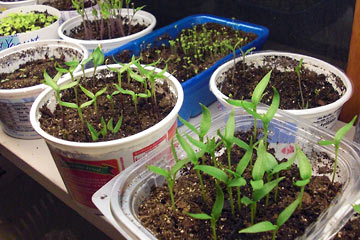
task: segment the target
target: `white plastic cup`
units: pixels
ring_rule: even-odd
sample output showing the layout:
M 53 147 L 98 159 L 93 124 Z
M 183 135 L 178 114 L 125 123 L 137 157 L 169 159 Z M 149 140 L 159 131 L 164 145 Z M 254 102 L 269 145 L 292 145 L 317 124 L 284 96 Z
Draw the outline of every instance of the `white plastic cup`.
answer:
M 10 2 L 0 1 L 0 11 L 4 12 L 6 10 L 17 7 L 32 5 L 34 5 L 36 4 L 36 0 L 19 0 L 21 1 L 16 1 Z
M 0 20 L 5 17 L 11 13 L 17 13 L 21 12 L 26 13 L 33 11 L 38 11 L 43 12 L 47 11 L 50 14 L 58 17 L 58 20 L 46 27 L 36 30 L 24 33 L 19 33 L 14 35 L 6 36 L 0 36 L 0 51 L 20 44 L 42 40 L 47 39 L 59 39 L 59 35 L 58 35 L 57 31 L 59 27 L 59 22 L 61 18 L 61 12 L 54 8 L 49 6 L 39 5 L 30 5 L 32 6 L 27 6 L 12 8 L 3 12 L 0 16 Z
M 140 10 L 136 13 L 134 17 L 133 22 L 142 24 L 146 24 L 149 26 L 141 31 L 137 33 L 127 36 L 113 39 L 103 40 L 85 40 L 72 38 L 67 36 L 71 29 L 82 24 L 82 20 L 81 16 L 77 16 L 69 19 L 62 24 L 61 25 L 58 30 L 58 34 L 60 38 L 70 42 L 76 42 L 83 45 L 87 48 L 90 53 L 99 45 L 103 46 L 102 47 L 102 51 L 105 53 L 113 49 L 131 41 L 139 38 L 151 32 L 154 28 L 156 24 L 156 19 L 154 15 L 145 11 Z M 126 16 L 129 10 L 131 16 L 133 13 L 133 9 L 121 9 L 121 16 Z M 91 14 L 89 17 L 90 20 L 95 19 Z
M 249 64 L 253 63 L 257 66 L 263 64 L 263 59 L 268 56 L 286 56 L 294 59 L 298 61 L 303 57 L 303 66 L 318 73 L 326 75 L 329 81 L 341 95 L 341 98 L 334 102 L 323 106 L 313 108 L 297 110 L 284 110 L 286 112 L 305 119 L 315 125 L 327 128 L 332 128 L 335 124 L 339 116 L 342 107 L 346 101 L 348 101 L 352 94 L 353 90 L 352 83 L 345 73 L 336 67 L 328 63 L 318 59 L 304 55 L 286 52 L 268 51 L 256 53 L 246 56 L 246 63 Z M 218 101 L 225 108 L 235 108 L 226 102 L 227 96 L 221 93 L 217 85 L 223 81 L 224 81 L 224 73 L 234 66 L 234 60 L 229 60 L 229 61 L 220 66 L 211 76 L 209 84 L 210 90 L 216 97 Z M 340 89 L 336 88 L 335 81 L 335 77 L 339 77 L 345 86 L 347 90 L 342 93 Z M 236 58 L 236 62 L 241 61 L 242 57 Z
M 29 112 L 32 105 L 37 96 L 47 87 L 43 83 L 35 86 L 18 89 L 0 89 L 0 122 L 5 133 L 15 138 L 28 139 L 35 139 L 40 137 L 34 130 L 31 125 L 29 119 Z M 20 65 L 28 61 L 40 59 L 43 59 L 46 53 L 50 58 L 51 56 L 60 57 L 62 53 L 66 53 L 64 50 L 65 48 L 70 50 L 75 54 L 65 54 L 65 61 L 72 61 L 74 56 L 78 56 L 78 60 L 81 61 L 88 58 L 88 52 L 84 47 L 75 43 L 70 43 L 60 40 L 43 40 L 41 41 L 33 42 L 16 46 L 0 52 L 0 73 L 6 73 L 11 72 L 19 68 Z M 34 55 L 29 55 L 19 54 L 29 50 L 33 50 L 38 49 Z M 80 66 L 74 71 L 76 72 L 80 70 Z
M 32 106 L 30 113 L 30 120 L 32 125 L 36 132 L 44 138 L 56 163 L 58 169 L 70 194 L 77 204 L 91 211 L 98 212 L 91 200 L 93 193 L 110 180 L 120 172 L 147 154 L 165 149 L 170 147 L 170 139 L 175 133 L 177 126 L 177 116 L 183 101 L 183 91 L 179 81 L 170 74 L 166 73 L 167 79 L 162 81 L 167 81 L 171 90 L 177 97 L 177 101 L 171 112 L 165 118 L 155 125 L 141 132 L 125 138 L 110 141 L 89 143 L 68 141 L 56 138 L 50 135 L 41 129 L 39 121 L 40 115 L 39 108 L 48 103 L 49 109 L 54 109 L 56 102 L 53 89 L 48 89 L 41 93 Z M 93 68 L 85 70 L 87 77 L 93 73 Z M 75 79 L 83 74 L 79 72 L 74 75 Z M 100 66 L 97 71 L 108 68 L 106 66 Z M 109 65 L 114 68 L 119 68 L 119 65 Z M 70 79 L 66 79 L 63 83 L 70 81 Z M 156 69 L 156 73 L 162 70 Z

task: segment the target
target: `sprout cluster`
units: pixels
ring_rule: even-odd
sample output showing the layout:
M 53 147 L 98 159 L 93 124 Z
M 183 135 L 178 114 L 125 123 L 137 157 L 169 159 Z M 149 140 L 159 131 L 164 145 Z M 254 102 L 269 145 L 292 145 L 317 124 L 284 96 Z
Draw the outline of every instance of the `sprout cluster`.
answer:
M 308 158 L 297 144 L 295 144 L 295 153 L 285 161 L 278 161 L 268 148 L 268 127 L 278 109 L 280 100 L 279 94 L 275 88 L 272 102 L 266 113 L 257 112 L 257 106 L 260 101 L 271 74 L 271 70 L 256 87 L 250 102 L 239 100 L 228 100 L 229 103 L 243 108 L 255 118 L 254 122 L 263 121 L 263 134 L 257 134 L 258 130 L 254 125 L 254 131 L 248 144 L 235 136 L 235 121 L 234 110 L 229 116 L 223 131 L 218 130 L 216 140 L 207 136 L 211 123 L 210 111 L 203 105 L 203 115 L 199 130 L 183 119 L 179 119 L 199 137 L 196 139 L 188 135 L 184 137 L 177 133 L 176 137 L 187 157 L 180 161 L 175 153 L 176 164 L 168 171 L 155 166 L 147 166 L 152 171 L 166 177 L 171 195 L 172 206 L 174 210 L 176 201 L 173 191 L 173 186 L 176 181 L 176 175 L 180 169 L 190 164 L 197 174 L 202 191 L 205 190 L 202 179 L 206 174 L 213 178 L 216 188 L 216 194 L 211 211 L 205 209 L 201 212 L 192 213 L 187 211 L 183 213 L 193 218 L 210 221 L 214 240 L 218 237 L 216 233 L 217 229 L 216 224 L 222 213 L 224 202 L 230 205 L 232 216 L 235 217 L 237 210 L 239 213 L 243 207 L 248 208 L 250 213 L 250 226 L 243 229 L 238 229 L 238 233 L 256 233 L 268 231 L 272 231 L 275 240 L 278 230 L 285 224 L 295 211 L 300 211 L 305 188 L 312 178 L 312 167 Z M 257 222 L 256 219 L 258 208 L 268 208 L 270 193 L 274 196 L 275 202 L 278 202 L 279 183 L 285 179 L 282 173 L 294 165 L 296 160 L 300 178 L 293 182 L 294 186 L 298 187 L 299 191 L 294 193 L 295 199 L 278 214 L 275 221 L 268 220 Z M 218 161 L 214 154 L 220 149 L 224 149 L 227 156 L 228 164 L 224 165 Z M 234 146 L 238 146 L 245 151 L 241 159 L 232 159 L 231 153 Z M 353 123 L 353 120 L 337 133 L 336 137 L 339 141 Z M 253 191 L 249 194 L 242 196 L 241 189 L 245 185 L 250 186 Z M 210 156 L 210 162 L 204 163 L 204 155 Z M 244 171 L 251 173 L 251 179 L 244 177 Z M 202 195 L 205 203 L 209 202 L 204 191 Z M 321 144 L 330 144 L 329 140 Z M 224 189 L 228 193 L 225 196 Z M 200 150 L 195 151 L 195 147 Z

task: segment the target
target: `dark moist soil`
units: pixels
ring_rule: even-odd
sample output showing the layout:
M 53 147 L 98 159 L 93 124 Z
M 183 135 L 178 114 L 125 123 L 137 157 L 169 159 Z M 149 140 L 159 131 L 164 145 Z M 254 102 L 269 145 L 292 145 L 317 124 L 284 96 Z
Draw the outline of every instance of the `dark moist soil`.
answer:
M 214 179 L 208 175 L 202 174 L 205 187 L 206 197 L 210 203 L 206 204 L 202 199 L 199 181 L 190 164 L 186 169 L 182 171 L 174 186 L 174 190 L 176 209 L 174 212 L 171 208 L 171 202 L 167 185 L 152 189 L 149 197 L 142 202 L 138 209 L 138 216 L 143 226 L 150 230 L 158 239 L 212 239 L 212 234 L 209 220 L 196 220 L 184 214 L 183 212 L 197 213 L 204 212 L 210 215 L 212 206 L 214 202 L 216 194 Z M 301 211 L 297 209 L 287 222 L 281 227 L 276 238 L 285 240 L 292 239 L 302 235 L 307 227 L 317 219 L 321 212 L 323 212 L 341 189 L 341 184 L 337 183 L 332 184 L 327 176 L 312 176 L 310 183 L 305 188 Z M 287 177 L 279 183 L 278 202 L 274 202 L 274 191 L 270 194 L 269 205 L 265 208 L 265 198 L 257 205 L 256 223 L 267 219 L 274 224 L 280 212 L 295 200 L 299 193 L 299 188 L 294 186 L 294 182 L 300 179 L 298 167 L 294 166 L 279 175 Z M 232 217 L 227 193 L 226 186 L 222 185 L 223 191 L 225 195 L 225 200 L 223 212 L 217 223 L 217 236 L 219 240 L 226 239 L 232 240 L 239 239 L 272 239 L 272 232 L 253 234 L 238 234 L 239 230 L 250 226 L 250 208 L 243 205 L 240 212 L 236 207 L 236 217 Z M 232 151 L 231 156 L 233 167 L 235 166 L 244 153 L 244 151 L 236 146 Z M 241 188 L 241 192 L 242 196 L 251 197 L 251 190 L 249 184 Z M 227 167 L 227 162 L 226 153 L 217 158 Z M 248 183 L 251 178 L 251 173 L 249 169 L 244 172 L 244 176 Z M 316 163 L 322 155 L 313 154 L 310 159 Z M 241 138 L 248 139 L 249 134 L 240 134 Z M 213 165 L 207 157 L 206 164 Z M 232 193 L 236 202 L 236 191 Z M 256 157 L 254 152 L 253 161 L 255 161 Z
M 336 234 L 333 240 L 360 240 L 360 214 L 356 213 L 352 219 L 348 221 L 344 227 Z
M 114 134 L 109 131 L 105 137 L 100 136 L 99 141 L 106 141 L 123 138 L 140 132 L 154 125 L 166 117 L 171 111 L 175 105 L 176 101 L 176 97 L 170 90 L 166 82 L 164 84 L 156 83 L 156 90 L 157 106 L 149 99 L 140 98 L 138 101 L 138 114 L 135 113 L 135 108 L 131 96 L 120 94 L 113 96 L 114 106 L 114 110 L 112 110 L 110 102 L 105 95 L 113 93 L 116 89 L 113 84 L 118 82 L 117 75 L 111 74 L 106 70 L 102 70 L 96 76 L 96 80 L 91 78 L 81 79 L 80 84 L 89 91 L 95 93 L 107 86 L 107 91 L 102 95 L 97 98 L 98 112 L 96 113 L 93 105 L 87 107 L 82 109 L 85 122 L 89 122 L 98 132 L 101 128 L 101 116 L 107 123 L 112 117 L 114 127 L 121 115 L 123 116 L 122 125 L 119 131 Z M 43 130 L 51 135 L 64 140 L 79 142 L 93 142 L 89 130 L 81 121 L 76 109 L 64 107 L 64 125 L 61 111 L 58 104 L 53 114 L 45 105 L 40 109 L 41 113 L 40 124 Z M 131 90 L 137 93 L 144 92 L 143 86 L 137 82 L 132 82 L 122 81 L 122 88 Z M 67 89 L 62 94 L 62 101 L 76 103 L 75 98 L 74 89 Z M 79 105 L 90 100 L 80 89 L 78 91 Z M 128 79 L 124 74 L 121 79 Z
M 97 30 L 97 26 L 101 25 L 101 20 L 85 20 L 85 25 L 90 29 L 91 35 L 87 36 L 85 32 L 83 23 L 71 29 L 69 33 L 64 33 L 72 38 L 84 40 L 105 40 L 118 38 L 126 36 L 137 33 L 143 30 L 149 25 L 144 24 L 146 23 L 139 22 L 135 24 L 134 23 L 130 24 L 128 22 L 125 18 L 121 18 L 123 22 L 124 36 L 119 29 L 119 25 L 117 25 L 116 21 L 112 21 L 114 25 L 113 25 L 116 30 L 112 32 L 109 32 L 108 26 L 110 19 L 104 20 L 104 30 L 103 35 Z
M 192 34 L 193 28 L 187 28 L 182 31 L 173 39 L 167 34 L 159 37 L 152 45 L 144 46 L 140 54 L 141 58 L 141 63 L 149 64 L 160 60 L 158 67 L 163 69 L 166 65 L 168 68 L 168 72 L 175 76 L 181 83 L 191 78 L 212 66 L 214 63 L 230 53 L 231 51 L 223 46 L 223 52 L 219 51 L 215 54 L 211 54 L 209 50 L 203 50 L 202 57 L 196 57 L 197 55 L 191 51 L 185 52 L 181 45 L 182 43 L 181 36 L 188 36 Z M 233 28 L 216 23 L 207 23 L 205 24 L 199 24 L 195 26 L 197 34 L 199 35 L 203 33 L 211 33 L 207 38 L 210 44 L 215 44 L 219 46 L 220 42 L 226 39 L 230 40 L 233 47 L 239 38 L 243 38 L 243 42 L 239 46 L 243 46 L 253 41 L 257 38 L 257 35 L 233 29 Z M 132 54 L 127 50 L 126 50 L 114 56 L 117 61 L 122 62 L 130 62 Z M 169 41 L 175 41 L 175 45 L 172 47 L 168 44 L 163 44 L 164 42 L 168 43 Z M 113 57 L 108 57 L 108 63 L 114 63 Z M 185 40 L 182 41 L 188 44 L 190 43 Z
M 44 78 L 43 75 L 45 69 L 50 77 L 54 77 L 57 73 L 55 66 L 60 67 L 58 66 L 65 67 L 65 58 L 64 54 L 61 58 L 49 58 L 46 54 L 45 57 L 46 58 L 32 61 L 30 61 L 20 65 L 18 69 L 11 73 L 0 73 L 0 89 L 16 89 L 34 86 L 38 85 L 42 83 Z
M 280 95 L 280 104 L 279 108 L 288 110 L 293 109 L 313 108 L 326 105 L 339 99 L 341 96 L 328 81 L 326 81 L 327 76 L 323 74 L 318 74 L 306 68 L 302 67 L 300 73 L 301 84 L 304 98 L 304 108 L 302 105 L 301 95 L 299 89 L 298 78 L 295 69 L 299 61 L 289 58 L 290 57 L 282 57 L 267 58 L 262 66 L 255 66 L 252 64 L 243 65 L 242 61 L 237 63 L 233 81 L 232 76 L 233 67 L 225 73 L 225 80 L 217 85 L 219 89 L 224 95 L 234 99 L 251 99 L 252 94 L 256 86 L 263 77 L 272 69 L 270 81 L 265 91 L 261 102 L 270 106 L 272 100 L 273 92 L 272 86 L 276 88 Z M 281 71 L 276 67 L 272 67 L 275 61 L 278 66 L 288 66 L 292 70 Z M 346 88 L 338 77 L 336 81 L 337 86 L 344 92 Z M 271 62 L 272 66 L 267 65 Z
M 49 0 L 51 1 L 44 2 L 43 5 L 48 5 L 58 9 L 58 10 L 62 11 L 66 11 L 75 10 L 75 8 L 74 8 L 71 0 Z M 96 5 L 95 1 L 84 1 L 84 8 L 87 8 Z

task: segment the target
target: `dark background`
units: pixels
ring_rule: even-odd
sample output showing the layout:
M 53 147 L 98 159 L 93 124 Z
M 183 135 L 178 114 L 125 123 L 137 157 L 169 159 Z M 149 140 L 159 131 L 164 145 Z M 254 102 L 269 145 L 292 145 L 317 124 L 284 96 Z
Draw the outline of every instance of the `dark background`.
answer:
M 270 50 L 280 50 L 301 53 L 322 59 L 335 65 L 344 70 L 346 66 L 351 35 L 355 0 L 221 0 L 201 0 L 184 1 L 174 0 L 134 0 L 135 6 L 146 5 L 145 10 L 154 14 L 157 20 L 157 28 L 167 25 L 175 21 L 190 15 L 197 14 L 210 14 L 230 18 L 234 18 L 248 22 L 266 26 L 271 31 L 268 40 L 264 46 L 264 49 Z

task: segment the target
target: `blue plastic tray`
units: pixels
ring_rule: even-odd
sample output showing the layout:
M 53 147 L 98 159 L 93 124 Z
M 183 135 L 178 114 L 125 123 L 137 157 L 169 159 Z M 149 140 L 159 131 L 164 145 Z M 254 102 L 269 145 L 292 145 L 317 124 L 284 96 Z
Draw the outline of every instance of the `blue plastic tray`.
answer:
M 141 38 L 137 39 L 117 48 L 112 50 L 105 54 L 106 57 L 118 54 L 125 50 L 129 50 L 134 56 L 139 56 L 142 48 L 151 44 L 155 43 L 158 45 L 163 43 L 168 44 L 167 41 L 160 42 L 157 38 L 167 33 L 174 39 L 182 29 L 191 28 L 195 25 L 211 22 L 217 23 L 233 27 L 235 29 L 254 33 L 259 37 L 250 43 L 242 47 L 243 52 L 244 51 L 255 46 L 257 50 L 261 49 L 269 34 L 269 30 L 265 27 L 241 21 L 209 15 L 200 14 L 187 17 L 157 30 Z M 184 91 L 184 100 L 182 108 L 180 110 L 179 115 L 186 120 L 196 116 L 201 113 L 201 106 L 198 104 L 201 103 L 207 106 L 216 101 L 216 97 L 209 91 L 209 80 L 212 74 L 220 65 L 229 60 L 234 56 L 230 54 L 215 63 L 209 68 L 181 84 Z M 241 51 L 237 50 L 236 54 L 239 55 Z

